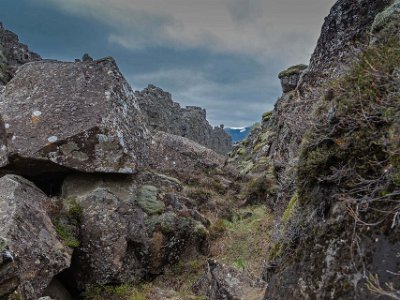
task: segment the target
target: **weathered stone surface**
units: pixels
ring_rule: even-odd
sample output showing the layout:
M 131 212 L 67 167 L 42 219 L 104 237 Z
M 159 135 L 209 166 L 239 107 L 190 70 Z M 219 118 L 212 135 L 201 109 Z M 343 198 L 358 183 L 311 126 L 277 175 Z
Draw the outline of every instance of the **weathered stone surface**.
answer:
M 286 70 L 281 72 L 278 77 L 281 81 L 281 84 L 283 92 L 286 93 L 291 91 L 295 89 L 300 79 L 301 74 L 304 72 L 307 67 L 306 65 L 297 65 L 291 67 Z
M 43 61 L 26 64 L 21 67 L 16 76 L 6 87 L 0 103 L 0 109 L 7 129 L 9 150 L 15 165 L 21 160 L 25 164 L 39 160 L 85 172 L 108 172 L 131 173 L 146 164 L 148 151 L 148 132 L 142 120 L 142 116 L 130 87 L 121 74 L 112 58 L 107 58 L 96 61 L 80 63 L 70 63 L 51 61 Z M 47 172 L 43 166 L 42 171 Z
M 163 173 L 186 177 L 193 176 L 197 174 L 204 174 L 218 167 L 222 167 L 224 163 L 224 157 L 209 149 L 186 138 L 159 131 L 153 137 L 150 149 L 150 153 L 149 164 L 152 169 L 157 170 Z
M 45 210 L 48 199 L 38 188 L 28 181 L 21 177 L 13 175 L 8 175 L 0 178 L 0 251 L 2 255 L 0 259 L 0 299 L 15 290 L 24 299 L 36 299 L 41 296 L 43 292 L 54 276 L 70 265 L 72 251 L 60 241 L 53 225 Z
M 0 85 L 6 84 L 14 75 L 18 67 L 19 66 L 27 62 L 39 60 L 41 59 L 39 55 L 28 50 L 28 47 L 25 45 L 20 43 L 17 35 L 10 31 L 5 29 L 0 21 Z
M 190 106 L 183 108 L 176 102 L 173 101 L 170 93 L 166 92 L 159 88 L 152 85 L 150 85 L 142 91 L 135 92 L 136 97 L 140 107 L 146 116 L 146 120 L 149 128 L 155 132 L 162 131 L 187 138 L 196 142 L 221 154 L 225 154 L 231 150 L 232 146 L 232 141 L 230 136 L 224 131 L 223 126 L 213 128 L 208 122 L 206 118 L 206 111 L 199 107 Z
M 221 264 L 216 261 L 209 259 L 206 274 L 202 277 L 194 284 L 193 289 L 197 294 L 206 294 L 208 300 L 258 300 L 263 296 L 266 284 L 261 280 L 255 280 L 249 275 L 241 272 L 237 270 Z
M 134 176 L 96 175 L 74 175 L 67 178 L 63 185 L 63 197 L 74 198 L 83 210 L 80 225 L 80 244 L 75 253 L 69 274 L 80 291 L 88 285 L 95 284 L 114 284 L 132 282 L 136 283 L 150 274 L 161 274 L 165 265 L 177 262 L 184 253 L 194 251 L 208 253 L 208 231 L 206 227 L 210 223 L 196 211 L 188 208 L 179 200 L 178 191 L 182 189 L 178 180 L 155 173 L 145 172 Z

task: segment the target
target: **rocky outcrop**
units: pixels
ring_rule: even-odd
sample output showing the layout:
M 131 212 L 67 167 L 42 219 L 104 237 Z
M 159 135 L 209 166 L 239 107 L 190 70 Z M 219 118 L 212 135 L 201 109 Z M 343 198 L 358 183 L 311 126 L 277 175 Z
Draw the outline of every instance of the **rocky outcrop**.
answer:
M 160 171 L 167 174 L 172 174 L 178 177 L 188 178 L 193 177 L 197 174 L 204 174 L 224 165 L 224 157 L 209 149 L 186 138 L 159 131 L 153 137 L 150 149 L 150 160 L 149 165 L 152 169 Z
M 207 254 L 208 234 L 208 221 L 196 211 L 188 208 L 180 199 L 179 192 L 182 188 L 178 180 L 155 173 L 141 173 L 134 177 L 121 177 L 98 175 L 75 175 L 67 178 L 63 185 L 63 198 L 72 199 L 82 208 L 82 215 L 80 219 L 80 244 L 75 253 L 71 268 L 68 271 L 68 277 L 73 280 L 76 288 L 82 290 L 91 285 L 98 285 L 132 283 L 137 283 L 147 277 L 161 274 L 164 266 L 178 261 L 185 252 L 196 251 Z
M 13 170 L 22 174 L 28 174 L 33 170 L 43 172 L 50 171 L 56 165 L 85 172 L 124 173 L 133 173 L 139 168 L 145 166 L 147 161 L 149 135 L 133 93 L 111 57 L 99 60 L 80 63 L 68 63 L 52 61 L 43 61 L 26 64 L 21 67 L 13 80 L 8 83 L 1 97 L 0 108 L 8 134 L 8 149 Z M 42 162 L 41 168 L 31 167 L 39 160 L 48 162 L 48 171 Z
M 19 66 L 27 62 L 40 60 L 41 58 L 38 54 L 31 52 L 26 45 L 20 43 L 17 35 L 10 31 L 4 28 L 0 21 L 0 85 L 4 85 L 14 76 L 16 71 Z
M 209 258 L 206 269 L 206 274 L 202 277 L 194 284 L 193 288 L 197 294 L 206 294 L 208 300 L 240 300 L 244 299 L 249 300 L 256 300 L 261 298 L 264 294 L 265 284 L 262 280 L 252 278 L 252 276 L 238 270 L 219 263 Z
M 296 88 L 299 81 L 301 75 L 307 67 L 306 65 L 297 65 L 291 67 L 286 70 L 281 72 L 278 76 L 281 82 L 282 89 L 284 93 L 288 93 Z
M 200 107 L 188 106 L 184 109 L 177 103 L 172 100 L 170 93 L 166 92 L 159 88 L 152 85 L 150 85 L 142 91 L 137 91 L 135 94 L 140 107 L 146 116 L 147 124 L 151 130 L 155 132 L 160 131 L 184 137 L 194 141 L 221 154 L 225 154 L 231 150 L 232 146 L 232 142 L 230 137 L 223 129 L 223 125 L 212 128 L 206 118 L 206 111 Z
M 40 297 L 54 276 L 69 267 L 72 251 L 61 242 L 51 221 L 46 211 L 50 200 L 34 185 L 21 177 L 13 175 L 8 175 L 0 178 L 0 254 L 0 295 L 1 299 L 12 293 L 23 299 L 36 299 Z

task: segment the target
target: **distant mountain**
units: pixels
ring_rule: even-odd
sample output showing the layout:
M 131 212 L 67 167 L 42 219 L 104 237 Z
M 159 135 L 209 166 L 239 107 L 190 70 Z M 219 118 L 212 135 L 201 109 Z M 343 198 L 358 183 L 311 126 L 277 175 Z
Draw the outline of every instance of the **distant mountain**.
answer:
M 227 132 L 232 138 L 232 142 L 235 143 L 243 140 L 247 137 L 251 130 L 251 127 L 232 127 L 230 128 L 225 128 L 225 132 Z

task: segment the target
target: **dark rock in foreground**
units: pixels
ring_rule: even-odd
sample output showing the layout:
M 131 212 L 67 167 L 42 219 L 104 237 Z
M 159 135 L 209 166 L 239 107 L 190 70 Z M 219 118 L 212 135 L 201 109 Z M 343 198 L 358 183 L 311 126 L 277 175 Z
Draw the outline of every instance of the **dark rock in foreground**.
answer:
M 13 175 L 8 175 L 0 178 L 0 295 L 1 299 L 14 291 L 24 299 L 36 299 L 41 296 L 43 292 L 54 276 L 63 270 L 69 267 L 72 251 L 61 242 L 51 221 L 46 212 L 46 206 L 49 200 L 39 189 L 30 182 L 21 177 Z

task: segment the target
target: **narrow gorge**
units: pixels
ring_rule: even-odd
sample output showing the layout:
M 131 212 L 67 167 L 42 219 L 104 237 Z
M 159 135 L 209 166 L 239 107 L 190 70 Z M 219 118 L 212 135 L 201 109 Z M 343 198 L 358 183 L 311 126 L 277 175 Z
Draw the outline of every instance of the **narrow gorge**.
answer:
M 0 25 L 0 299 L 9 300 L 133 299 L 171 300 L 380 299 L 400 299 L 400 0 L 338 0 L 325 19 L 317 45 L 307 66 L 302 62 L 279 73 L 283 93 L 271 111 L 265 112 L 246 140 L 233 144 L 223 125 L 214 127 L 207 121 L 205 109 L 192 106 L 183 107 L 172 99 L 171 94 L 151 84 L 142 91 L 134 91 L 111 56 L 94 60 L 87 54 L 73 62 L 44 59 L 19 41 L 18 36 Z

